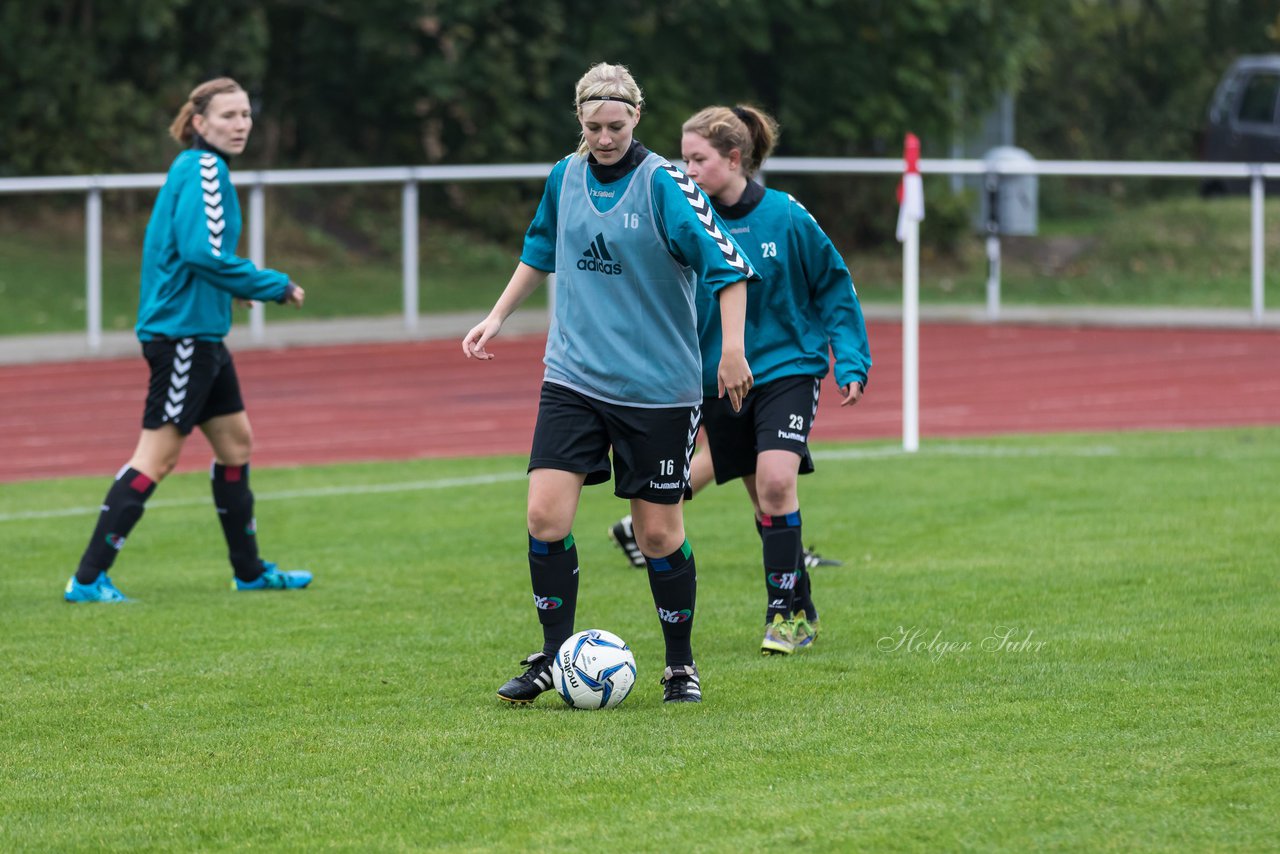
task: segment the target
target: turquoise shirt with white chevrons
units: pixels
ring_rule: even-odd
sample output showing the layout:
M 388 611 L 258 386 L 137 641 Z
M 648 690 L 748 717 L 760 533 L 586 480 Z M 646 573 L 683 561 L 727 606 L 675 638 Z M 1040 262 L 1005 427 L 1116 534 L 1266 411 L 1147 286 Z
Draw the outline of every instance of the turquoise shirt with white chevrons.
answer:
M 289 278 L 282 272 L 260 268 L 235 253 L 242 226 L 240 205 L 224 159 L 212 150 L 192 148 L 177 155 L 155 202 L 144 240 L 138 320 L 135 329 L 140 340 L 147 341 L 159 337 L 219 341 L 230 331 L 233 298 L 279 302 L 287 293 Z
M 855 382 L 866 382 L 872 363 L 863 313 L 847 266 L 834 245 L 810 213 L 789 194 L 751 184 L 747 193 L 760 199 L 745 215 L 741 204 L 721 209 L 725 224 L 763 280 L 749 288 L 746 323 L 746 354 L 757 386 L 790 376 L 825 377 L 834 354 L 836 383 L 843 387 Z M 699 296 L 699 319 L 702 349 L 703 393 L 711 398 L 718 394 L 717 375 L 721 343 L 720 316 L 713 296 L 702 292 Z

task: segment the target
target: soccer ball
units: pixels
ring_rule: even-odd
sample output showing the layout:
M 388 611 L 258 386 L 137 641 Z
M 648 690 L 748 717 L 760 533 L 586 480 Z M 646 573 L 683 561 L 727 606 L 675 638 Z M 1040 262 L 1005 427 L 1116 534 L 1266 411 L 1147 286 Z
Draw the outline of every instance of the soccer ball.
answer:
M 623 701 L 632 689 L 636 675 L 635 661 L 631 650 L 621 638 L 607 631 L 592 629 L 574 634 L 561 646 L 552 665 L 552 677 L 555 690 L 568 705 L 577 709 L 599 709 L 615 707 Z

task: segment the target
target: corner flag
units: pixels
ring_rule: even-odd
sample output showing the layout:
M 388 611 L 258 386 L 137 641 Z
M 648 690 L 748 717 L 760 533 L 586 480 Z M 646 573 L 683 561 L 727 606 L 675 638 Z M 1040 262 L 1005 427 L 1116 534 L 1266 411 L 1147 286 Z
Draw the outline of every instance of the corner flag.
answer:
M 904 142 L 905 171 L 899 189 L 899 216 L 897 226 L 897 240 L 903 244 L 903 309 L 902 332 L 903 358 L 902 374 L 903 382 L 903 449 L 909 453 L 919 449 L 919 344 L 919 224 L 924 218 L 924 201 L 922 180 L 919 170 L 920 142 L 914 134 L 907 133 Z
M 919 169 L 920 144 L 918 138 L 913 133 L 907 133 L 904 142 L 904 151 L 905 171 L 898 189 L 898 198 L 900 206 L 896 235 L 898 241 L 903 242 L 906 238 L 906 225 L 908 221 L 921 222 L 925 217 L 923 184 Z

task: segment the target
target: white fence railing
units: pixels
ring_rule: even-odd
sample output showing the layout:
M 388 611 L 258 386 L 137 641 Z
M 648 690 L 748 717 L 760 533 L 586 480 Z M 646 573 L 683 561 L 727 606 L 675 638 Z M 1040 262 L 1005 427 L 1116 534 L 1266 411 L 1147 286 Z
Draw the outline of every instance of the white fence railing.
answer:
M 234 173 L 234 183 L 249 194 L 247 217 L 249 258 L 260 266 L 265 265 L 265 188 L 271 186 L 297 186 L 331 184 L 400 184 L 402 195 L 402 261 L 404 326 L 416 332 L 419 316 L 418 184 L 425 183 L 545 179 L 552 164 L 502 164 L 494 165 L 243 171 Z M 1007 175 L 1211 179 L 1245 179 L 1251 182 L 1251 318 L 1261 324 L 1264 308 L 1264 234 L 1265 178 L 1280 178 L 1280 164 L 1089 161 L 1008 161 L 921 159 L 920 168 L 924 175 Z M 86 322 L 88 351 L 99 352 L 102 339 L 102 192 L 158 189 L 166 179 L 163 173 L 144 174 L 0 178 L 0 194 L 81 193 L 86 194 Z M 769 175 L 808 174 L 893 175 L 902 172 L 902 160 L 889 158 L 779 158 L 769 159 L 764 168 Z M 258 305 L 251 314 L 250 333 L 255 341 L 265 338 L 264 310 Z

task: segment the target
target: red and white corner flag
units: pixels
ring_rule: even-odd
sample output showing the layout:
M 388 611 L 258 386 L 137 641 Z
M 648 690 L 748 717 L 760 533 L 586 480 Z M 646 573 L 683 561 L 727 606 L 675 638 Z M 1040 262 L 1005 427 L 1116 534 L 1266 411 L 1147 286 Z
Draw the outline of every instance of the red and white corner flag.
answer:
M 906 225 L 908 221 L 921 222 L 925 217 L 923 184 L 919 169 L 920 144 L 918 138 L 913 133 L 907 133 L 904 140 L 904 155 L 905 171 L 898 189 L 898 199 L 900 206 L 896 232 L 897 241 L 901 242 L 906 239 Z
M 905 452 L 916 452 L 919 447 L 919 416 L 918 393 L 919 355 L 918 336 L 919 314 L 919 223 L 925 217 L 923 186 L 919 168 L 920 142 L 914 134 L 907 133 L 904 142 L 905 170 L 899 188 L 899 216 L 897 226 L 897 238 L 903 245 L 903 310 L 902 333 L 903 355 L 902 371 L 903 385 L 903 447 Z

